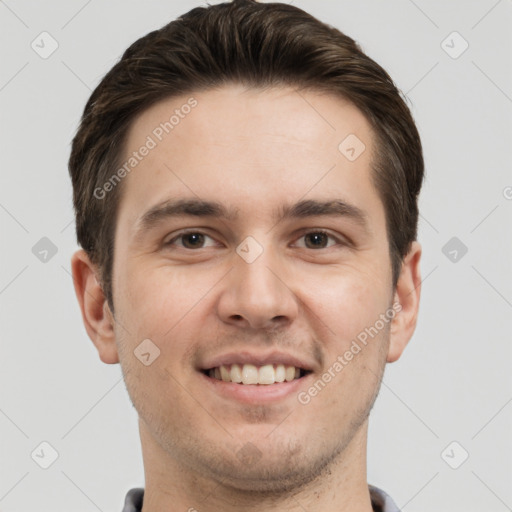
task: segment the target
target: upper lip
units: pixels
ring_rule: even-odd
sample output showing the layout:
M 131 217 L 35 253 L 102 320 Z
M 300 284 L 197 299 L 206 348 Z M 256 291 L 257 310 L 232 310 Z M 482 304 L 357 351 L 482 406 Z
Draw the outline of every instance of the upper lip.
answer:
M 314 365 L 306 359 L 283 352 L 275 351 L 264 353 L 256 353 L 245 350 L 235 351 L 223 354 L 207 359 L 201 367 L 202 370 L 212 369 L 223 365 L 240 364 L 252 364 L 256 366 L 262 366 L 268 364 L 281 364 L 306 370 L 313 371 Z

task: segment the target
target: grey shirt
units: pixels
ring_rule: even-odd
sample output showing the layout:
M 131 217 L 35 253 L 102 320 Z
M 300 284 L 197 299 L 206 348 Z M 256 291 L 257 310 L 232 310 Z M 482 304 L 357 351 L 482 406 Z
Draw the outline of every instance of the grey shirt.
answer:
M 372 507 L 375 512 L 401 512 L 391 498 L 383 491 L 375 486 L 369 485 Z M 144 489 L 140 488 L 134 488 L 127 493 L 124 506 L 121 512 L 140 512 L 142 508 Z

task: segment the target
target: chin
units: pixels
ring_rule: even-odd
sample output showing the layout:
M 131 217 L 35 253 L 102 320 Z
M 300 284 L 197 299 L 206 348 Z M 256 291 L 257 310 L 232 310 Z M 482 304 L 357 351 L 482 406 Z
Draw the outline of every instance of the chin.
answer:
M 327 456 L 319 456 L 317 451 L 316 456 L 311 453 L 312 461 L 301 449 L 299 453 L 291 454 L 289 449 L 275 455 L 261 454 L 257 460 L 258 454 L 248 443 L 237 453 L 240 455 L 238 463 L 234 464 L 224 461 L 220 464 L 215 464 L 212 473 L 213 478 L 228 488 L 251 495 L 263 493 L 267 496 L 274 494 L 278 495 L 300 489 L 309 484 L 324 473 L 337 454 L 332 452 Z

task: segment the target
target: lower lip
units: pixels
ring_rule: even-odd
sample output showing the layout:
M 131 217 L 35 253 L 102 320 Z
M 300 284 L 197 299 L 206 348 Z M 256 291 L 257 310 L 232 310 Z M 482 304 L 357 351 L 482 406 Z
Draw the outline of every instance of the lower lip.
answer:
M 206 384 L 211 389 L 216 393 L 228 399 L 234 399 L 240 402 L 253 404 L 258 403 L 266 403 L 279 401 L 292 395 L 297 395 L 300 389 L 309 385 L 309 380 L 314 374 L 310 373 L 298 379 L 292 381 L 265 385 L 247 385 L 224 381 L 210 377 L 199 371 Z

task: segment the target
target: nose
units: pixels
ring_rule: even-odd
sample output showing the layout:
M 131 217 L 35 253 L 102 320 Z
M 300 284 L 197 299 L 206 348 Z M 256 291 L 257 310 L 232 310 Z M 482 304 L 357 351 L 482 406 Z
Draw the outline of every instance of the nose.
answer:
M 266 248 L 256 260 L 249 263 L 237 254 L 234 254 L 234 267 L 227 275 L 218 301 L 217 310 L 218 315 L 223 322 L 240 327 L 256 329 L 273 329 L 291 324 L 297 316 L 299 308 L 299 304 L 294 292 L 294 283 L 290 273 L 285 270 L 285 265 L 272 253 L 271 249 Z

